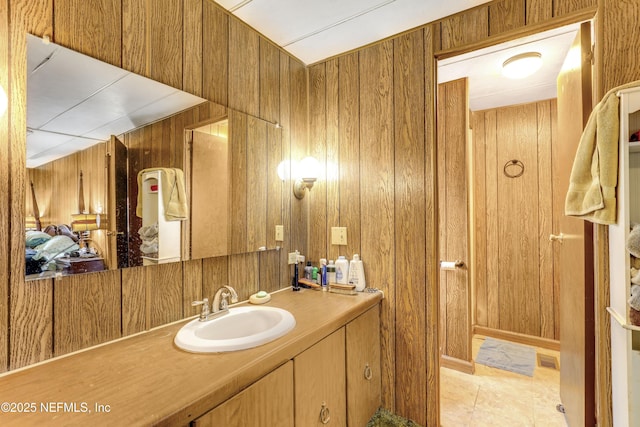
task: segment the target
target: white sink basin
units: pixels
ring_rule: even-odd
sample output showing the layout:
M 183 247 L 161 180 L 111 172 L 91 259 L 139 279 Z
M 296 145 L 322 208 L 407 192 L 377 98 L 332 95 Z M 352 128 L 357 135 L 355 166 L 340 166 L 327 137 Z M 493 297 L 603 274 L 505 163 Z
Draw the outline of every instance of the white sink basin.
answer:
M 174 339 L 175 344 L 181 349 L 192 352 L 203 353 L 228 352 L 251 348 L 267 343 L 285 335 L 295 327 L 295 319 L 291 313 L 280 308 L 264 306 L 244 306 L 229 308 L 229 313 L 204 322 L 196 319 L 188 323 L 179 330 Z

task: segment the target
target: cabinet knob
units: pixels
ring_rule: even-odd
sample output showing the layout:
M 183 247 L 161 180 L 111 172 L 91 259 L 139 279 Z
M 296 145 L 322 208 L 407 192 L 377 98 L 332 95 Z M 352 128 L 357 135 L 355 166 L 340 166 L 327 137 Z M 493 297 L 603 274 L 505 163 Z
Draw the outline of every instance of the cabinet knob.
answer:
M 322 405 L 320 413 L 320 420 L 322 424 L 328 424 L 330 421 L 330 413 L 329 409 L 326 405 L 326 402 L 322 402 Z
M 367 380 L 371 380 L 373 375 L 372 374 L 372 370 L 368 363 L 365 365 L 364 372 L 364 378 Z

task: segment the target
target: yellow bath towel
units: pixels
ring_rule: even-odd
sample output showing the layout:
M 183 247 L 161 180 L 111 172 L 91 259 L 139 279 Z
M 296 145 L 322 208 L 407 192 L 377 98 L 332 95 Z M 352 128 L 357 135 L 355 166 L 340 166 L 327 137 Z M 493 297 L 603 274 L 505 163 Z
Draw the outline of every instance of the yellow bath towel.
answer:
M 616 224 L 616 191 L 618 172 L 619 114 L 619 99 L 616 92 L 622 89 L 639 86 L 640 80 L 620 86 L 609 91 L 596 106 L 591 113 L 580 140 L 572 168 L 569 186 L 565 202 L 565 215 L 574 216 L 599 224 Z
M 183 170 L 176 168 L 148 168 L 140 171 L 137 176 L 138 186 L 138 193 L 136 210 L 136 214 L 139 218 L 143 216 L 142 201 L 142 177 L 145 172 L 160 171 L 160 178 L 162 189 L 163 203 L 165 214 L 165 219 L 168 221 L 187 220 L 188 216 L 188 207 L 186 195 Z

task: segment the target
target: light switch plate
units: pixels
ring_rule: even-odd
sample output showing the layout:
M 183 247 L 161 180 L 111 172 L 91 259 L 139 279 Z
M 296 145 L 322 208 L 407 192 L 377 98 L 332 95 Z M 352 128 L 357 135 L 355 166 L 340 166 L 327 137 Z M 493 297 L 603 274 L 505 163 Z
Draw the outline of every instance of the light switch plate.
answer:
M 331 227 L 331 243 L 334 245 L 347 245 L 347 228 L 345 227 Z
M 275 241 L 280 242 L 282 242 L 284 239 L 284 226 L 282 225 L 276 225 L 275 228 Z

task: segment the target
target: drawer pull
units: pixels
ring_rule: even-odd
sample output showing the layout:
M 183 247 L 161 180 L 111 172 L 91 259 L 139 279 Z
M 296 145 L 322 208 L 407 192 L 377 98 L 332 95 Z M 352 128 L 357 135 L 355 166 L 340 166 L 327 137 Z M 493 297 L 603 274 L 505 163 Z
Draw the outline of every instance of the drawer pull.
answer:
M 371 380 L 373 375 L 372 374 L 372 370 L 368 363 L 365 365 L 364 374 L 364 378 L 367 380 Z
M 326 405 L 326 402 L 322 402 L 322 407 L 320 413 L 320 420 L 322 424 L 328 424 L 330 421 L 330 413 L 329 409 Z

